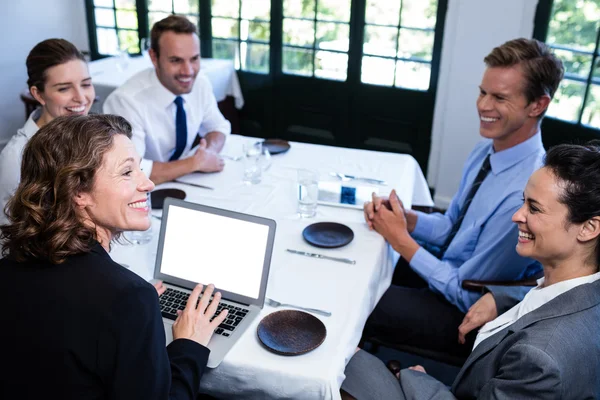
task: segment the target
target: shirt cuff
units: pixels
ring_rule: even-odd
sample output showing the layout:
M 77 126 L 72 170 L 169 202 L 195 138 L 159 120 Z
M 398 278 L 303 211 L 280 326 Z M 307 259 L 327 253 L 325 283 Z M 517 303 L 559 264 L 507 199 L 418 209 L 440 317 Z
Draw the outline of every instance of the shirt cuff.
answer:
M 140 166 L 142 170 L 149 179 L 150 176 L 152 171 L 153 165 L 153 161 L 148 159 L 142 159 Z
M 420 247 L 414 255 L 409 264 L 413 270 L 429 283 L 430 277 L 436 270 L 436 265 L 441 261 L 422 247 Z
M 435 223 L 439 218 L 431 214 L 428 214 L 417 211 L 417 220 L 415 228 L 411 234 L 415 239 L 420 240 L 427 240 L 427 238 L 431 238 L 433 231 Z

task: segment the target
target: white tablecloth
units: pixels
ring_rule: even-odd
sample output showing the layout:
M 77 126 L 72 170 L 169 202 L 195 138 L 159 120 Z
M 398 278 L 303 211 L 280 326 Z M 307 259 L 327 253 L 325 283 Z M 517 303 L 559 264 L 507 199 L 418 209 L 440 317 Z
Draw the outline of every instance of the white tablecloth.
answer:
M 109 94 L 136 73 L 152 66 L 150 58 L 146 55 L 137 57 L 130 57 L 126 59 L 126 66 L 121 65 L 121 59 L 117 57 L 111 57 L 98 60 L 89 63 L 89 67 L 96 93 L 100 98 L 100 104 L 96 107 L 100 107 Z M 238 78 L 232 61 L 219 59 L 201 59 L 201 68 L 200 72 L 207 76 L 212 85 L 217 102 L 224 100 L 228 96 L 234 97 L 236 108 L 240 109 L 244 106 L 244 101 Z
M 215 190 L 200 189 L 188 185 L 174 183 L 164 184 L 159 188 L 176 187 L 185 191 L 190 201 L 272 218 L 278 222 L 266 296 L 282 302 L 331 311 L 332 317 L 317 316 L 326 325 L 327 337 L 321 346 L 309 353 L 293 357 L 280 356 L 270 352 L 261 345 L 256 335 L 256 327 L 262 318 L 277 309 L 266 306 L 259 317 L 240 339 L 217 369 L 205 371 L 201 385 L 204 391 L 223 398 L 282 399 L 340 399 L 339 389 L 344 379 L 344 369 L 358 343 L 365 321 L 389 285 L 398 256 L 377 233 L 368 230 L 360 210 L 319 205 L 315 219 L 300 219 L 296 213 L 296 168 L 303 167 L 319 171 L 322 180 L 334 180 L 328 172 L 335 171 L 387 180 L 389 185 L 380 187 L 385 194 L 395 187 L 405 205 L 433 205 L 425 179 L 416 161 L 407 155 L 341 148 L 291 142 L 291 150 L 284 154 L 272 156 L 272 165 L 259 185 L 249 186 L 242 183 L 243 162 L 228 161 L 222 174 L 189 174 L 184 180 L 212 186 Z M 337 249 L 315 249 L 303 241 L 301 232 L 307 225 L 324 220 L 345 223 L 355 232 L 354 240 L 347 246 Z M 160 221 L 153 220 L 154 239 L 150 244 L 142 246 L 115 246 L 111 254 L 116 261 L 125 264 L 146 279 L 152 279 Z M 357 264 L 351 265 L 290 254 L 285 248 L 296 249 L 355 259 Z M 242 142 L 252 140 L 235 134 L 228 138 L 223 154 L 234 156 L 241 155 Z

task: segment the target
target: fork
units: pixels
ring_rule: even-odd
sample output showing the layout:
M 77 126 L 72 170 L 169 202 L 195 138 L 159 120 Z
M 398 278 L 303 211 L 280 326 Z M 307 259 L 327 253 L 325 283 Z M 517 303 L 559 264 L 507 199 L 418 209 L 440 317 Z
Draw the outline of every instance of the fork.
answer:
M 327 317 L 331 316 L 331 312 L 326 311 L 318 309 L 308 308 L 290 304 L 282 303 L 269 298 L 266 298 L 266 304 L 274 308 L 282 306 L 283 307 L 289 307 L 298 309 L 310 312 Z

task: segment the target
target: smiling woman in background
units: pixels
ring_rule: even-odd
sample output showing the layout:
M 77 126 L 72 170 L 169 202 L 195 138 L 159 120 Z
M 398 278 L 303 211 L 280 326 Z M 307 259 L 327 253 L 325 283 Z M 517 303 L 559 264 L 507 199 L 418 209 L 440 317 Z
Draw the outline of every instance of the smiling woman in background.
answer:
M 196 399 L 202 374 L 211 351 L 206 347 L 215 329 L 225 319 L 226 311 L 214 316 L 221 294 L 216 292 L 213 303 L 207 304 L 215 286 L 208 286 L 198 305 L 197 300 L 203 285 L 197 285 L 173 326 L 174 341 L 166 348 L 164 328 L 156 290 L 140 277 L 113 261 L 109 255 L 110 244 L 125 230 L 146 230 L 150 225 L 147 195 L 155 186 L 140 169 L 140 159 L 131 140 L 131 127 L 125 119 L 110 115 L 57 117 L 38 131 L 24 148 L 21 171 L 22 179 L 7 207 L 9 224 L 0 226 L 3 259 L 0 259 L 0 274 L 9 285 L 1 291 L 6 325 L 0 331 L 0 352 L 2 361 L 11 367 L 0 376 L 0 399 Z
M 84 57 L 74 45 L 63 39 L 48 39 L 37 44 L 28 55 L 26 62 L 28 77 L 28 85 L 31 95 L 41 104 L 41 108 L 36 109 L 29 117 L 26 123 L 8 143 L 0 154 L 0 223 L 6 222 L 6 217 L 4 211 L 5 204 L 14 192 L 20 180 L 19 173 L 23 149 L 31 137 L 43 126 L 58 116 L 67 115 L 87 115 L 95 97 L 95 93 Z

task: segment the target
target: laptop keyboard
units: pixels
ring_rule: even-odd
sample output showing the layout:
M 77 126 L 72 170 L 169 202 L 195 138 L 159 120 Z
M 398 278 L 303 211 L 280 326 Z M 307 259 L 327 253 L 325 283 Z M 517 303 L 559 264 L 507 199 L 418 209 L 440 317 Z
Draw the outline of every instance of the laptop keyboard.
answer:
M 190 294 L 176 289 L 168 288 L 159 298 L 159 302 L 162 316 L 175 321 L 177 317 L 177 310 L 184 310 L 185 307 Z M 218 327 L 214 332 L 225 337 L 229 337 L 234 330 L 248 313 L 248 309 L 230 304 L 219 302 L 215 316 L 225 309 L 228 309 L 228 313 L 227 317 Z

